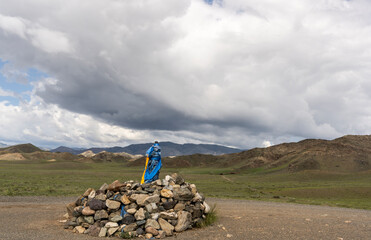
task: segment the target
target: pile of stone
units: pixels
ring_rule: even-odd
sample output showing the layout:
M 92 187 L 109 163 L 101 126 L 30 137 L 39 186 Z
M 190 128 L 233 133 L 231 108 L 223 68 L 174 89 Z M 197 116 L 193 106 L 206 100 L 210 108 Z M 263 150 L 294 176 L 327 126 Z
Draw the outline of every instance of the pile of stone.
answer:
M 122 183 L 117 180 L 108 185 L 105 183 L 97 190 L 90 188 L 74 202 L 67 205 L 68 219 L 65 224 L 65 228 L 70 229 L 78 233 L 88 234 L 94 236 L 105 237 L 109 236 L 126 237 L 163 238 L 190 229 L 203 221 L 210 210 L 210 208 L 202 194 L 199 193 L 195 185 L 185 182 L 183 178 L 177 174 L 172 174 L 171 176 L 167 175 L 164 179 L 160 179 L 150 183 L 141 184 L 133 181 L 129 181 Z

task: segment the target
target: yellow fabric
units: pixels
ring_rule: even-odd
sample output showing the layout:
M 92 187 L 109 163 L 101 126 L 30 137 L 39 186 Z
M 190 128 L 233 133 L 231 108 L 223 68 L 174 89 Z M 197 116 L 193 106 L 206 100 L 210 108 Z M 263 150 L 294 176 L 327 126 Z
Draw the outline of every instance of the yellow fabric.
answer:
M 144 170 L 141 181 L 141 184 L 143 184 L 145 180 L 144 177 L 145 179 L 145 174 L 147 167 L 149 159 L 148 155 L 146 158 L 145 170 L 144 168 Z

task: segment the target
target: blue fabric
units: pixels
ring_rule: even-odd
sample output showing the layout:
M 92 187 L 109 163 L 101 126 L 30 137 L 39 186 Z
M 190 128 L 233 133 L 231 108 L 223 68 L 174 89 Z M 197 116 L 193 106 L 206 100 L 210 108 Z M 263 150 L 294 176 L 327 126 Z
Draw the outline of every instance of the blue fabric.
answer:
M 147 157 L 149 158 L 144 178 L 146 184 L 147 183 L 157 180 L 159 177 L 159 172 L 162 166 L 161 157 L 161 149 L 158 143 L 156 143 L 148 149 L 146 153 Z

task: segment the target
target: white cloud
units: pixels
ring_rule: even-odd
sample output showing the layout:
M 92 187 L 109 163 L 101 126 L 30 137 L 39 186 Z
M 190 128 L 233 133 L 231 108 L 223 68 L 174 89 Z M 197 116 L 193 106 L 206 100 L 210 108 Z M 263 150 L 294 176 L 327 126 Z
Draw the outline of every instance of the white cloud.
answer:
M 369 80 L 371 73 L 371 51 L 369 47 L 371 40 L 371 2 L 366 0 L 354 1 L 329 0 L 309 1 L 232 0 L 210 6 L 201 0 L 157 1 L 103 1 L 93 0 L 88 3 L 77 1 L 66 3 L 62 1 L 1 1 L 0 26 L 3 30 L 0 40 L 0 57 L 13 63 L 20 68 L 33 67 L 46 72 L 53 81 L 44 81 L 35 87 L 36 94 L 48 105 L 91 117 L 95 121 L 112 124 L 137 133 L 187 141 L 214 142 L 243 147 L 260 146 L 265 140 L 273 144 L 288 140 L 306 138 L 332 138 L 347 134 L 368 134 L 371 126 L 371 85 Z M 88 142 L 105 134 L 109 130 L 103 127 L 99 135 L 90 135 Z M 58 124 L 68 121 L 62 118 Z M 79 123 L 71 121 L 71 126 Z M 20 10 L 19 5 L 26 6 Z

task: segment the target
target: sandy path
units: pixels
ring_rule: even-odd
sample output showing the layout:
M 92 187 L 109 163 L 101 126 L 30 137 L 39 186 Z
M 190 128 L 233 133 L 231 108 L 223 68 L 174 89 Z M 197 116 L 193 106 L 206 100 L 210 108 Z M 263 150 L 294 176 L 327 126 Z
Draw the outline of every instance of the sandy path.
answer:
M 356 239 L 371 239 L 371 211 L 328 207 L 254 201 L 222 199 L 208 199 L 208 203 L 217 203 L 219 219 L 217 223 L 207 228 L 190 230 L 169 239 L 198 239 L 270 239 L 333 239 L 337 240 Z M 65 212 L 65 204 L 74 200 L 74 198 L 64 197 L 0 197 L 0 240 L 38 239 L 43 240 L 59 239 L 63 240 L 72 239 L 102 239 L 73 233 L 63 229 L 62 224 L 58 222 Z

